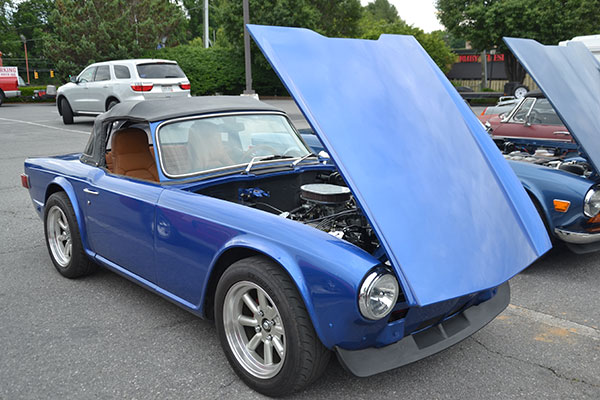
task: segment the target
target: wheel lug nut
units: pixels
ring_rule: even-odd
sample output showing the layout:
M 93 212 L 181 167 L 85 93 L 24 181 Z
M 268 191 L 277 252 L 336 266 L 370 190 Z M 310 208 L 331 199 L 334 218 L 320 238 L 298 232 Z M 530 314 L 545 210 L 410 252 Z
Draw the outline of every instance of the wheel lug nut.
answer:
M 264 316 L 264 312 L 262 310 L 258 312 L 259 316 L 262 316 L 260 317 Z
M 255 328 L 255 332 L 257 333 L 261 332 L 261 328 L 260 326 L 256 326 Z
M 268 335 L 266 339 L 270 341 L 271 340 L 273 339 L 272 335 Z

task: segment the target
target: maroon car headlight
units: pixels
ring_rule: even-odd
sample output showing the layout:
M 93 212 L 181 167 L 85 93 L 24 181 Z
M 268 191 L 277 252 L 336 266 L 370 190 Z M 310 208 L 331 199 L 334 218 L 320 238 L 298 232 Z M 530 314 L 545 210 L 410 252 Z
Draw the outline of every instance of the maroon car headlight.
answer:
M 370 272 L 364 279 L 359 291 L 358 301 L 361 314 L 366 318 L 372 320 L 377 320 L 385 317 L 391 312 L 398 298 L 399 292 L 399 286 L 396 277 L 385 269 L 381 269 Z
M 597 187 L 593 187 L 588 190 L 585 196 L 584 201 L 584 214 L 588 217 L 592 218 L 596 216 L 600 211 L 600 191 Z

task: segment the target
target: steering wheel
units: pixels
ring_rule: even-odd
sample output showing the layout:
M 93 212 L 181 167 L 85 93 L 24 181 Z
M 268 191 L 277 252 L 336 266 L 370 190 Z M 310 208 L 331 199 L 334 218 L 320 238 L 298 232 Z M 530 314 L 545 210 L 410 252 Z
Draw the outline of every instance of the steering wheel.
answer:
M 263 155 L 276 155 L 279 153 L 272 146 L 262 144 L 251 147 L 242 154 L 242 160 L 250 161 L 252 158 Z

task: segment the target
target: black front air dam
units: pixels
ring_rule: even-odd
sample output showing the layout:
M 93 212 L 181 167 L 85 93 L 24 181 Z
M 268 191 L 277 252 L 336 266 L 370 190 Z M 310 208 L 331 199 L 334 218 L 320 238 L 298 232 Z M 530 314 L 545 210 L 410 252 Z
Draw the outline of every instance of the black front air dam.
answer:
M 478 305 L 470 307 L 463 312 L 428 329 L 406 337 L 396 343 L 380 348 L 369 348 L 358 350 L 347 350 L 335 347 L 336 354 L 341 364 L 350 372 L 359 377 L 366 377 L 400 367 L 429 356 L 441 351 L 467 338 L 489 323 L 508 306 L 510 299 L 510 288 L 508 282 L 499 286 L 495 296 L 489 300 Z

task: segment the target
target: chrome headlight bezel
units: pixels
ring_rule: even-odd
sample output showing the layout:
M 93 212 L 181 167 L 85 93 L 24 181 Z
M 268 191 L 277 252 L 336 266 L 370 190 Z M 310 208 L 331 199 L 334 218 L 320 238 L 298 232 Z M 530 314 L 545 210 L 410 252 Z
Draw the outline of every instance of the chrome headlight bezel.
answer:
M 590 218 L 594 217 L 600 213 L 600 190 L 598 190 L 598 187 L 594 186 L 589 189 L 584 198 L 584 204 L 583 211 L 584 215 Z
M 397 279 L 393 273 L 383 268 L 379 268 L 368 273 L 364 279 L 360 287 L 358 297 L 358 303 L 360 312 L 363 317 L 370 320 L 379 320 L 390 314 L 394 307 L 398 299 L 400 291 L 400 287 Z M 381 300 L 375 303 L 372 301 L 378 289 L 381 293 Z M 373 308 L 373 303 L 383 307 L 378 310 Z

